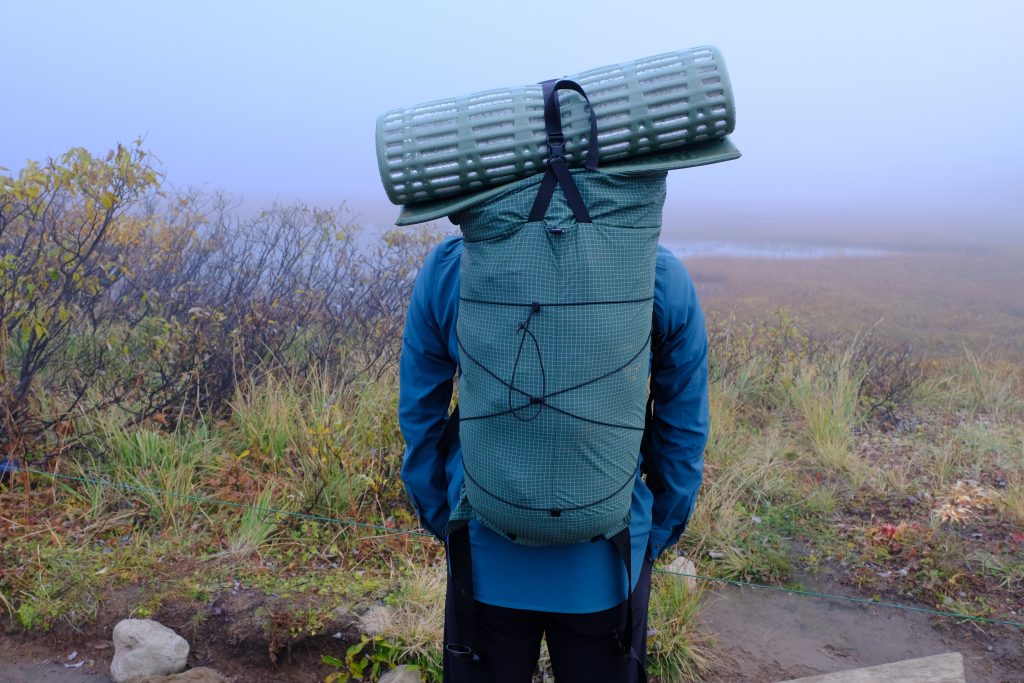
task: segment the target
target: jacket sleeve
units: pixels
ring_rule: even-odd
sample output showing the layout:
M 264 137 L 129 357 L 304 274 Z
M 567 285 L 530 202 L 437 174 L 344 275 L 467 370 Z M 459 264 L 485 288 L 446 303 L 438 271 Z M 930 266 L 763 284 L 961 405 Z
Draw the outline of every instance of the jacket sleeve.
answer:
M 692 281 L 682 264 L 674 254 L 662 249 L 659 254 L 659 265 L 655 288 L 655 332 L 662 336 L 661 344 L 654 351 L 651 384 L 654 400 L 654 419 L 651 437 L 651 450 L 666 484 L 664 491 L 655 492 L 650 540 L 650 555 L 653 560 L 665 549 L 678 541 L 690 518 L 702 478 L 703 454 L 709 431 L 708 398 L 708 341 L 703 313 Z
M 404 330 L 400 363 L 400 385 L 398 409 L 399 424 L 406 444 L 402 468 L 402 479 L 424 529 L 443 540 L 443 531 L 450 513 L 446 492 L 445 460 L 435 449 L 442 432 L 453 390 L 453 380 L 457 365 L 450 355 L 445 337 L 438 321 L 439 297 L 448 297 L 451 293 L 438 290 L 438 252 L 436 248 L 427 258 L 417 277 L 411 297 Z

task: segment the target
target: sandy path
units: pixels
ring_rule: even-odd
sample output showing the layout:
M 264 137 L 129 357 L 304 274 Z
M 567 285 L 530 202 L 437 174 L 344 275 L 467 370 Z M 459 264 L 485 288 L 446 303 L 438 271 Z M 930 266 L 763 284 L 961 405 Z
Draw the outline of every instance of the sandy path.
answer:
M 0 657 L 0 683 L 110 683 L 112 679 L 105 673 L 109 665 L 106 661 L 95 661 L 92 667 L 65 668 L 63 658 L 45 654 L 42 650 L 27 646 L 19 637 L 0 636 L 0 646 L 4 654 Z M 80 657 L 74 661 L 81 661 Z
M 1024 679 L 1024 633 L 1008 627 L 977 627 L 940 621 L 925 614 L 794 595 L 760 589 L 725 587 L 714 591 L 707 600 L 701 618 L 704 627 L 715 634 L 720 664 L 709 682 L 742 681 L 753 683 L 768 683 L 797 677 L 834 672 L 954 651 L 963 653 L 969 683 L 1021 683 Z

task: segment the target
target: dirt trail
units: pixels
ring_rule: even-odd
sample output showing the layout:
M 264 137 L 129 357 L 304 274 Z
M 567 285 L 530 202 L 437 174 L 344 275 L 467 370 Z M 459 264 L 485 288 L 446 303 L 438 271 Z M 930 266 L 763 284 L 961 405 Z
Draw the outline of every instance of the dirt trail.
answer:
M 98 656 L 86 647 L 61 647 L 59 642 L 53 641 L 48 637 L 39 639 L 18 635 L 4 635 L 0 630 L 0 683 L 110 683 L 109 670 L 109 657 Z M 83 662 L 79 668 L 66 668 L 63 664 Z M 82 653 L 69 662 L 66 657 L 74 652 Z
M 1024 632 L 1008 627 L 963 625 L 912 612 L 786 594 L 780 592 L 748 588 L 721 587 L 709 593 L 701 619 L 704 627 L 716 636 L 718 664 L 707 683 L 771 683 L 797 677 L 864 667 L 951 651 L 963 653 L 969 683 L 1024 683 Z M 31 638 L 19 635 L 0 635 L 0 683 L 107 683 L 111 650 L 94 651 L 92 645 L 100 634 L 81 633 L 78 640 L 72 635 Z M 236 681 L 262 680 L 323 681 L 314 658 L 302 658 L 267 676 L 265 665 L 251 665 L 208 642 L 211 658 L 202 663 L 230 674 Z M 96 662 L 90 667 L 64 669 L 65 657 L 75 650 Z M 835 592 L 836 585 L 815 588 Z
M 704 627 L 716 635 L 717 651 L 721 661 L 709 682 L 743 681 L 750 683 L 771 683 L 792 678 L 834 672 L 954 651 L 963 653 L 969 683 L 1024 683 L 1024 633 L 1010 627 L 961 625 L 919 613 L 795 595 L 761 589 L 725 587 L 714 590 L 705 604 L 701 617 Z

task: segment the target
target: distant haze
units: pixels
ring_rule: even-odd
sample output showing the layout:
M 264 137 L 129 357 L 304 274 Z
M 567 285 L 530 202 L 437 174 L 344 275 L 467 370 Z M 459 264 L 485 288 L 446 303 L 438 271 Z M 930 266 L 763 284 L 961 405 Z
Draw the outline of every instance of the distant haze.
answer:
M 300 199 L 319 204 L 346 203 L 368 223 L 388 224 L 396 214 L 380 188 L 373 143 L 375 117 L 388 109 L 502 86 L 517 85 L 682 48 L 711 43 L 721 47 L 733 81 L 739 118 L 733 139 L 745 155 L 740 161 L 672 173 L 665 228 L 675 236 L 723 232 L 893 239 L 896 232 L 920 241 L 940 232 L 943 240 L 1024 242 L 1024 51 L 1021 47 L 1024 5 L 1014 2 L 776 2 L 772 3 L 424 2 L 43 2 L 5 3 L 0 13 L 3 41 L 4 100 L 0 107 L 0 164 L 15 172 L 29 159 L 41 159 L 78 145 L 100 152 L 141 135 L 162 162 L 172 185 L 202 185 L 244 195 L 248 205 Z

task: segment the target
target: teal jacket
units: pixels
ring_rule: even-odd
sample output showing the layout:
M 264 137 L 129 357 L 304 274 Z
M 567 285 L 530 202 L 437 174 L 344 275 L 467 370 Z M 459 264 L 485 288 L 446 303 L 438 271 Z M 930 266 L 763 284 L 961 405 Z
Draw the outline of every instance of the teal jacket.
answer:
M 703 453 L 708 433 L 707 357 L 708 345 L 704 319 L 693 283 L 679 259 L 664 247 L 658 249 L 654 302 L 654 334 L 662 339 L 652 354 L 655 417 L 651 438 L 652 452 L 666 484 L 663 491 L 653 493 L 638 474 L 632 496 L 630 534 L 633 546 L 633 568 L 677 542 L 690 518 L 702 476 Z M 451 399 L 459 360 L 455 331 L 459 308 L 461 237 L 447 238 L 430 253 L 418 275 L 407 314 L 400 365 L 399 422 L 406 444 L 401 477 L 425 529 L 442 539 L 450 511 L 458 501 L 463 482 L 460 448 L 456 440 L 445 459 L 436 450 Z M 555 546 L 529 547 L 515 544 L 473 521 L 470 526 L 475 598 L 481 602 L 505 607 L 567 613 L 587 613 L 609 609 L 626 597 L 626 571 L 610 543 L 602 541 Z M 634 584 L 640 572 L 633 571 Z

